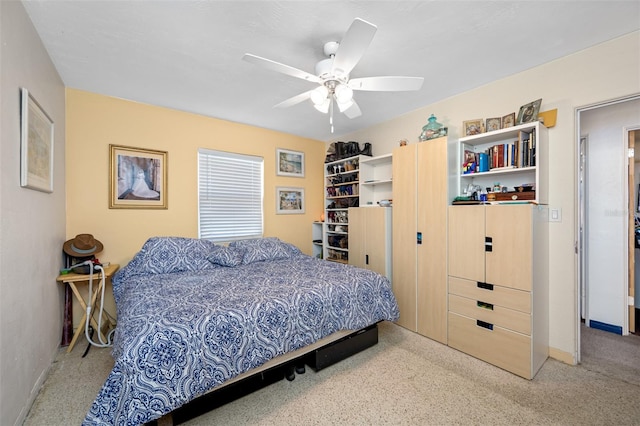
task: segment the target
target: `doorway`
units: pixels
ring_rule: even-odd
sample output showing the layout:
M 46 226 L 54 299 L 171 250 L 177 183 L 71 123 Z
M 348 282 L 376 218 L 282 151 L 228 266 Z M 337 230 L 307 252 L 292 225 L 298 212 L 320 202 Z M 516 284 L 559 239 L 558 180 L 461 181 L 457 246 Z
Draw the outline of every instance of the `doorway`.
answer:
M 588 327 L 598 328 L 618 334 L 625 335 L 635 328 L 633 318 L 638 302 L 630 298 L 634 294 L 635 249 L 629 246 L 634 242 L 634 215 L 637 209 L 637 183 L 640 179 L 634 178 L 633 160 L 629 158 L 629 135 L 640 127 L 640 95 L 583 108 L 577 110 L 577 125 L 579 131 L 577 179 L 578 185 L 578 266 L 580 321 Z M 636 149 L 640 152 L 640 143 Z

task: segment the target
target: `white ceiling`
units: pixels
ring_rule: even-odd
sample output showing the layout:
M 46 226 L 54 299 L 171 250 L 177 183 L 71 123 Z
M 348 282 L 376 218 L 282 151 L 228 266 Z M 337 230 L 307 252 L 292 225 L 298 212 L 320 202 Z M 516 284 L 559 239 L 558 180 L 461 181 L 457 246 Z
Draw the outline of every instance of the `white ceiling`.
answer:
M 336 140 L 342 135 L 382 122 L 451 96 L 640 29 L 640 1 L 324 1 L 215 1 L 169 0 L 160 1 L 24 0 L 24 5 L 66 86 L 92 92 L 252 125 L 325 141 Z M 272 108 L 275 104 L 315 87 L 313 83 L 271 71 L 242 60 L 244 53 L 251 53 L 312 73 L 317 62 L 323 59 L 323 44 L 329 41 L 339 41 L 356 16 L 377 25 L 378 29 L 368 50 L 352 72 L 350 78 L 389 75 L 424 76 L 422 90 L 414 92 L 354 92 L 363 115 L 351 120 L 339 113 L 335 118 L 335 134 L 331 134 L 327 116 L 315 110 L 309 100 L 286 109 Z

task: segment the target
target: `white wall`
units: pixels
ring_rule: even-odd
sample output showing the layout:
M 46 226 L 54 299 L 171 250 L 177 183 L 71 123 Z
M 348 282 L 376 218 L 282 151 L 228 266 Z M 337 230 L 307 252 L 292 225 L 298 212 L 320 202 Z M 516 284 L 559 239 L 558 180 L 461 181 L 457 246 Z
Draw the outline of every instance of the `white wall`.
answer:
M 586 241 L 585 254 L 587 297 L 587 320 L 593 320 L 622 328 L 629 311 L 624 307 L 627 300 L 628 248 L 628 213 L 627 132 L 630 127 L 640 126 L 640 100 L 636 100 L 583 111 L 580 115 L 580 136 L 587 137 L 586 149 L 587 153 L 586 172 L 587 180 L 585 237 Z
M 372 141 L 375 155 L 389 153 L 403 137 L 415 143 L 430 114 L 435 114 L 439 122 L 448 127 L 452 146 L 460 135 L 461 124 L 465 120 L 503 116 L 512 112 L 518 112 L 519 106 L 542 97 L 542 110 L 558 109 L 557 125 L 549 130 L 550 148 L 549 180 L 550 184 L 549 202 L 551 207 L 562 209 L 562 222 L 550 222 L 550 294 L 549 299 L 551 356 L 567 362 L 576 362 L 578 321 L 577 302 L 578 293 L 576 268 L 577 260 L 574 252 L 576 219 L 576 154 L 577 138 L 575 126 L 576 108 L 640 92 L 640 31 L 630 34 L 563 58 L 458 95 L 365 130 L 341 137 L 341 140 Z M 439 81 L 426 81 L 424 86 L 437 85 Z
M 45 377 L 57 352 L 61 337 L 62 311 L 62 288 L 54 281 L 62 264 L 62 246 L 65 235 L 65 182 L 64 167 L 65 145 L 65 97 L 63 84 L 20 2 L 2 0 L 0 4 L 0 250 L 0 425 L 21 424 Z M 54 121 L 55 136 L 54 149 L 54 191 L 50 194 L 20 187 L 20 87 L 26 87 Z

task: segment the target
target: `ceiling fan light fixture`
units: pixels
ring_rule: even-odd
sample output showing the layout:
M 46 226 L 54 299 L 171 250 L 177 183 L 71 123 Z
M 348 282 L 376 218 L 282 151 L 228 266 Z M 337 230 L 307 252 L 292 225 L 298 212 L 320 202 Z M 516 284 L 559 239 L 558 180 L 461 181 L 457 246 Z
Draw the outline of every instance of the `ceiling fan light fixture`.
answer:
M 313 102 L 316 107 L 322 104 L 329 99 L 328 98 L 329 91 L 327 87 L 323 85 L 322 85 L 320 86 L 319 86 L 315 89 L 311 91 L 310 96 L 311 101 Z
M 314 107 L 319 111 L 325 114 L 329 112 L 329 108 L 331 101 L 327 96 L 322 102 L 318 103 L 314 103 Z
M 351 102 L 353 98 L 353 90 L 348 86 L 344 84 L 338 84 L 335 89 L 335 94 L 336 100 L 339 104 L 343 103 L 344 104 Z

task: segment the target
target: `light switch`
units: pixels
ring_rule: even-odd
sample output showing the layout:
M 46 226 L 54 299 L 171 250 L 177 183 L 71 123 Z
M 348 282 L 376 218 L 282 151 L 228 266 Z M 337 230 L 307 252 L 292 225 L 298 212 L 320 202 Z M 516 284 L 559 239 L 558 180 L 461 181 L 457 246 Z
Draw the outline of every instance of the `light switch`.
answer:
M 553 208 L 551 209 L 550 210 L 550 217 L 549 221 L 552 222 L 561 222 L 562 217 L 561 210 L 560 208 Z

